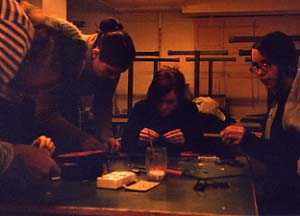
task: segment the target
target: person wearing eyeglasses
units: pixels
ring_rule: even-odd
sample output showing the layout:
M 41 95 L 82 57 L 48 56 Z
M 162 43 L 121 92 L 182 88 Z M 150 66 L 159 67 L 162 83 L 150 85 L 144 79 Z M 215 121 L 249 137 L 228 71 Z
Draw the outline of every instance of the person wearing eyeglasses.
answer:
M 292 39 L 282 32 L 273 32 L 266 35 L 259 41 L 254 44 L 251 50 L 251 66 L 250 71 L 254 73 L 267 89 L 270 94 L 264 130 L 264 137 L 258 138 L 249 132 L 244 127 L 238 126 L 227 126 L 221 133 L 223 143 L 231 145 L 241 144 L 246 153 L 263 162 L 265 169 L 262 185 L 263 192 L 261 196 L 257 196 L 259 211 L 263 214 L 300 214 L 299 208 L 300 204 L 299 200 L 300 196 L 299 178 L 297 175 L 297 162 L 300 152 L 299 133 L 295 130 L 283 127 L 283 115 L 287 99 L 294 80 L 297 73 L 297 64 L 298 58 L 295 46 Z

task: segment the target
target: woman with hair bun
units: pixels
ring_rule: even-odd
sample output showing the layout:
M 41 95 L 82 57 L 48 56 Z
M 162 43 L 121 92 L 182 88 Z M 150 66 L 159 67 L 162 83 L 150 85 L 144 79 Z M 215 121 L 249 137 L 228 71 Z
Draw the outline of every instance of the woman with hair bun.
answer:
M 135 58 L 135 48 L 132 40 L 119 21 L 113 18 L 109 18 L 102 21 L 99 26 L 99 32 L 91 35 L 83 35 L 77 27 L 65 20 L 47 16 L 38 8 L 26 2 L 21 2 L 22 6 L 35 27 L 35 34 L 31 48 L 23 63 L 19 72 L 13 81 L 11 87 L 15 92 L 19 92 L 31 103 L 34 118 L 25 124 L 37 126 L 32 129 L 33 133 L 43 134 L 51 137 L 56 144 L 56 153 L 100 149 L 107 151 L 117 151 L 120 146 L 116 139 L 112 138 L 111 126 L 112 110 L 112 99 L 121 73 L 126 71 Z M 93 110 L 95 118 L 95 134 L 91 135 L 80 129 L 79 113 L 82 95 L 93 95 Z
M 89 49 L 91 49 L 93 55 L 99 51 L 99 57 L 101 61 L 114 67 L 122 72 L 126 70 L 133 61 L 135 56 L 135 50 L 133 42 L 130 36 L 124 29 L 122 24 L 117 20 L 113 18 L 108 18 L 101 21 L 99 25 L 99 32 L 95 34 L 87 35 L 83 35 L 84 40 L 87 42 Z
M 89 84 L 86 86 L 91 86 L 90 84 L 95 84 L 89 90 L 96 92 L 94 99 L 93 109 L 95 116 L 96 135 L 101 140 L 105 140 L 113 150 L 119 149 L 120 145 L 118 141 L 112 137 L 112 127 L 111 123 L 112 115 L 112 100 L 115 90 L 120 78 L 121 73 L 125 72 L 133 61 L 135 57 L 135 48 L 132 40 L 129 34 L 125 31 L 123 25 L 116 19 L 112 18 L 108 18 L 100 21 L 98 33 L 89 35 L 83 35 L 83 39 L 86 41 L 88 48 L 88 58 L 86 58 L 86 65 L 82 75 L 79 84 L 83 82 Z

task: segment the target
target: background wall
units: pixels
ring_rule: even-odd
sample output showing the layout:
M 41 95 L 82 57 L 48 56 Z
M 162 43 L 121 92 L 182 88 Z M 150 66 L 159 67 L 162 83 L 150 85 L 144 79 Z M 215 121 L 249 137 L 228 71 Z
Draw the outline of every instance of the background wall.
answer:
M 127 31 L 132 35 L 137 51 L 160 51 L 161 57 L 180 57 L 180 62 L 172 63 L 162 63 L 160 64 L 177 65 L 184 73 L 187 81 L 190 85 L 192 91 L 194 87 L 193 80 L 194 67 L 192 62 L 185 62 L 185 56 L 168 56 L 167 50 L 229 50 L 229 57 L 236 57 L 236 62 L 215 62 L 213 65 L 213 94 L 226 96 L 228 112 L 233 115 L 240 116 L 264 112 L 266 107 L 266 90 L 256 77 L 249 72 L 249 63 L 245 62 L 245 57 L 238 55 L 238 49 L 250 49 L 253 43 L 229 43 L 229 37 L 234 36 L 261 36 L 269 32 L 279 30 L 291 35 L 300 35 L 299 23 L 300 19 L 299 15 L 256 16 L 212 17 L 200 18 L 188 16 L 178 11 L 164 12 L 114 12 L 104 7 L 90 7 L 88 3 L 84 4 L 78 0 L 69 0 L 67 6 L 67 18 L 71 21 L 84 21 L 85 26 L 80 29 L 85 33 L 92 33 L 96 31 L 100 20 L 108 16 L 113 16 L 119 19 L 124 25 Z M 134 101 L 144 97 L 152 77 L 153 71 L 153 63 L 137 62 L 134 65 Z M 127 73 L 123 73 L 115 98 L 115 110 L 119 113 L 126 113 L 127 101 Z M 205 95 L 208 93 L 208 63 L 202 61 L 200 71 L 200 94 Z M 299 50 L 299 43 L 297 47 Z
M 47 14 L 55 17 L 59 17 L 65 19 L 67 18 L 67 0 L 29 0 L 29 2 L 36 6 L 40 8 Z

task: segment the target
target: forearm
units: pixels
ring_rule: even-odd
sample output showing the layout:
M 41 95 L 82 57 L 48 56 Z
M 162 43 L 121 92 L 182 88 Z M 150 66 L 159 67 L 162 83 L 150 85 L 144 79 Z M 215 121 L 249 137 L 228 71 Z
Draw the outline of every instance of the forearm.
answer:
M 95 116 L 95 123 L 96 127 L 95 129 L 96 133 L 96 137 L 99 139 L 105 139 L 109 137 L 113 136 L 112 127 L 112 105 L 113 105 L 112 101 L 115 90 L 119 79 L 113 81 L 112 80 L 100 81 L 99 80 L 98 86 L 96 91 L 94 100 L 93 109 Z
M 270 152 L 268 150 L 270 147 L 270 143 L 269 141 L 262 138 L 260 138 L 253 134 L 249 132 L 246 132 L 241 142 L 242 148 L 246 154 L 248 154 L 253 157 L 261 161 L 264 161 L 269 160 L 269 156 Z
M 64 151 L 77 151 L 82 150 L 84 144 L 91 136 L 86 133 L 82 131 L 73 124 L 67 120 L 60 111 L 60 107 L 59 104 L 61 104 L 60 100 L 61 100 L 60 96 L 46 94 L 36 98 L 36 118 L 38 122 L 38 126 L 41 133 L 48 136 L 52 138 L 57 148 L 57 152 Z
M 85 141 L 91 136 L 86 133 L 82 131 L 78 128 L 69 122 L 59 113 L 48 113 L 48 117 L 39 120 L 39 125 L 41 129 L 42 133 L 52 138 L 56 146 L 58 151 L 78 151 L 82 150 L 83 145 Z

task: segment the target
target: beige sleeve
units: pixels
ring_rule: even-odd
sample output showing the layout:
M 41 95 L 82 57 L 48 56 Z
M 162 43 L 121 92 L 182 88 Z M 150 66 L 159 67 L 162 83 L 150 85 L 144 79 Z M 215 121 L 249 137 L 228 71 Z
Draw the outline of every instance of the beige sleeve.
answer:
M 295 78 L 286 102 L 283 115 L 282 123 L 284 128 L 288 129 L 289 128 L 295 129 L 300 132 L 300 67 Z

